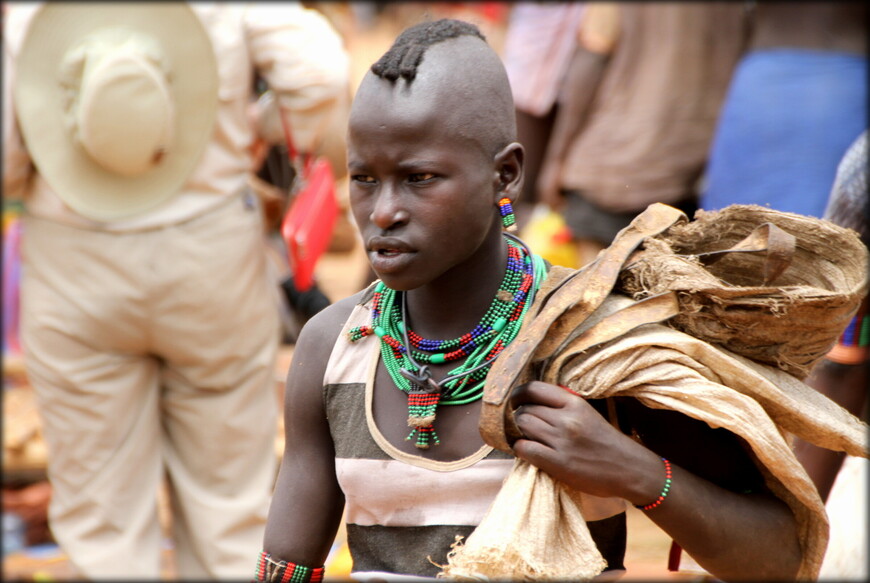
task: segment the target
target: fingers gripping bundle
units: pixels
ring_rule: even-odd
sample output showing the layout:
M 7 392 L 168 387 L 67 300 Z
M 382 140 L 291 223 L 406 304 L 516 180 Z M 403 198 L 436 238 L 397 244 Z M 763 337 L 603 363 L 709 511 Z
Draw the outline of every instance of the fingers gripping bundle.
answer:
M 571 387 L 587 398 L 633 396 L 649 407 L 675 410 L 737 434 L 746 441 L 770 489 L 790 506 L 799 524 L 804 558 L 798 578 L 816 578 L 828 540 L 824 507 L 813 484 L 791 450 L 788 433 L 820 446 L 868 457 L 866 425 L 800 381 L 833 344 L 866 293 L 867 250 L 854 233 L 821 220 L 754 207 L 734 206 L 715 213 L 700 212 L 693 223 L 671 206 L 653 204 L 624 230 L 592 265 L 575 272 L 554 268 L 540 294 L 537 313 L 489 371 L 480 424 L 486 442 L 506 452 L 518 434 L 507 399 L 511 388 L 534 377 Z M 580 495 L 519 460 L 483 521 L 464 543 L 456 546 L 441 576 L 459 578 L 588 579 L 601 572 L 603 562 L 585 526 Z M 581 512 L 565 509 L 573 503 Z

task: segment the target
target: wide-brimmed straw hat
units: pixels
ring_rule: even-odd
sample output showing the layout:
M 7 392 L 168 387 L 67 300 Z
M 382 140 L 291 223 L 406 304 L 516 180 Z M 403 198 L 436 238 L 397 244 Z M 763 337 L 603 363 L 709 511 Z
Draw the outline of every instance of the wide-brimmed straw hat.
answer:
M 37 169 L 64 202 L 83 216 L 103 222 L 130 217 L 154 207 L 177 193 L 199 160 L 213 130 L 217 104 L 218 84 L 216 58 L 207 32 L 193 10 L 184 3 L 61 3 L 47 3 L 36 12 L 22 45 L 17 62 L 14 97 L 22 134 Z

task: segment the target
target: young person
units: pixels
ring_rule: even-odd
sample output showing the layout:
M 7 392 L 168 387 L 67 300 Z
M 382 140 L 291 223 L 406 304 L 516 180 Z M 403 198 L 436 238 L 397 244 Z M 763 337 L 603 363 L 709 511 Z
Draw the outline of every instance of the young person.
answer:
M 423 576 L 437 575 L 456 536 L 468 536 L 481 519 L 513 464 L 509 454 L 485 446 L 477 429 L 483 382 L 492 358 L 512 340 L 546 281 L 546 266 L 518 241 L 504 234 L 503 209 L 518 196 L 523 182 L 524 149 L 516 141 L 515 115 L 508 81 L 501 61 L 474 26 L 452 19 L 409 27 L 363 79 L 352 106 L 347 141 L 351 206 L 378 281 L 367 289 L 316 314 L 301 331 L 287 381 L 285 408 L 286 445 L 256 575 L 259 580 L 317 580 L 344 512 L 355 574 L 378 572 Z M 763 479 L 734 437 L 681 416 L 624 402 L 621 417 L 644 442 L 638 442 L 607 422 L 598 403 L 586 401 L 559 387 L 536 381 L 515 389 L 516 421 L 525 436 L 514 444 L 514 453 L 576 489 L 620 504 L 603 504 L 588 526 L 611 571 L 622 568 L 626 537 L 624 502 L 648 506 L 647 514 L 715 576 L 724 578 L 793 579 L 801 558 L 795 521 L 787 506 L 765 489 Z M 658 501 L 667 472 L 662 456 L 680 460 L 671 464 L 670 493 Z

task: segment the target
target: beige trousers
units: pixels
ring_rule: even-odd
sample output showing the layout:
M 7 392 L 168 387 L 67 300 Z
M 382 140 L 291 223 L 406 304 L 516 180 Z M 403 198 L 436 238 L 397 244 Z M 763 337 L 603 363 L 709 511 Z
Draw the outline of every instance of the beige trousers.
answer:
M 22 334 L 28 377 L 35 390 L 48 450 L 48 473 L 53 493 L 48 515 L 53 534 L 81 576 L 91 579 L 159 579 L 162 541 L 156 495 L 165 477 L 172 509 L 172 533 L 178 574 L 181 579 L 251 578 L 262 540 L 276 467 L 275 442 L 277 415 L 274 363 L 279 342 L 278 316 L 266 272 L 260 212 L 250 198 L 234 197 L 216 209 L 188 222 L 155 230 L 118 234 L 78 229 L 30 217 L 23 223 Z

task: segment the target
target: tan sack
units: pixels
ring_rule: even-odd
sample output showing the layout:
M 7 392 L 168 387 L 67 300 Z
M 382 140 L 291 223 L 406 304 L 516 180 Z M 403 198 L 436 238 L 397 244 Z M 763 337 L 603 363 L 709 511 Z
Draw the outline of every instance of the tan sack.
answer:
M 544 374 L 590 398 L 633 396 L 649 407 L 674 410 L 732 432 L 747 442 L 770 490 L 788 504 L 797 519 L 803 556 L 798 579 L 816 579 L 827 544 L 828 526 L 823 503 L 807 473 L 795 457 L 790 445 L 791 433 L 819 446 L 868 458 L 867 425 L 793 376 L 720 348 L 661 324 L 644 324 L 610 341 L 578 352 L 563 360 L 558 371 L 546 370 Z M 560 539 L 559 532 L 580 533 L 582 515 L 565 510 L 566 502 L 580 497 L 529 464 L 518 462 L 481 524 L 451 556 L 443 575 L 458 578 L 485 576 L 490 578 L 583 580 L 595 575 L 584 569 L 567 576 L 567 569 L 594 564 L 600 555 L 593 542 L 581 544 Z M 633 300 L 614 294 L 600 308 L 603 313 L 633 305 Z M 551 533 L 542 537 L 530 537 L 528 533 Z
M 816 579 L 829 537 L 823 501 L 790 447 L 792 434 L 825 448 L 868 458 L 867 425 L 798 379 L 838 338 L 866 291 L 866 250 L 849 231 L 825 222 L 757 207 L 730 207 L 716 214 L 734 228 L 723 229 L 709 225 L 712 213 L 699 213 L 696 227 L 671 207 L 655 203 L 633 221 L 593 263 L 577 272 L 553 267 L 518 337 L 502 353 L 487 377 L 480 422 L 481 435 L 488 444 L 507 452 L 518 435 L 508 397 L 513 386 L 534 378 L 565 385 L 588 398 L 632 396 L 651 408 L 671 409 L 737 434 L 749 444 L 755 461 L 771 490 L 789 505 L 798 523 L 803 556 L 798 579 Z M 560 539 L 558 532 L 578 533 L 583 540 L 583 514 L 565 510 L 571 500 L 583 499 L 535 468 L 519 460 L 479 527 L 449 557 L 441 577 L 583 580 L 594 576 L 601 555 L 592 543 Z M 736 339 L 675 330 L 671 322 L 688 315 L 694 320 L 719 318 L 740 329 Z M 782 330 L 775 343 L 766 341 L 764 327 L 775 325 Z M 808 344 L 793 330 L 807 325 L 816 339 Z M 635 300 L 613 290 L 616 280 L 628 291 L 634 285 Z M 823 315 L 824 323 L 802 319 L 808 310 Z M 683 285 L 691 273 L 700 274 L 703 285 Z M 769 349 L 753 354 L 753 342 Z M 781 348 L 790 344 L 800 359 Z M 650 273 L 660 277 L 664 284 L 648 280 Z M 710 300 L 697 307 L 695 296 Z M 671 269 L 688 266 L 667 278 Z M 528 533 L 550 533 L 542 537 L 530 537 Z M 753 326 L 753 313 L 761 323 Z
M 750 205 L 733 205 L 716 212 L 697 211 L 694 221 L 675 225 L 660 235 L 647 238 L 639 251 L 627 263 L 620 276 L 618 288 L 637 298 L 673 291 L 677 292 L 682 311 L 669 322 L 677 329 L 757 361 L 773 365 L 801 378 L 830 350 L 855 313 L 867 289 L 867 250 L 855 232 L 821 219 Z M 792 251 L 784 250 L 782 257 L 772 257 L 767 247 L 722 253 L 762 229 L 766 224 L 794 239 Z M 765 271 L 776 261 L 783 270 L 765 282 Z

